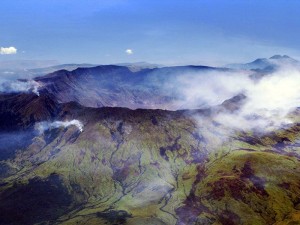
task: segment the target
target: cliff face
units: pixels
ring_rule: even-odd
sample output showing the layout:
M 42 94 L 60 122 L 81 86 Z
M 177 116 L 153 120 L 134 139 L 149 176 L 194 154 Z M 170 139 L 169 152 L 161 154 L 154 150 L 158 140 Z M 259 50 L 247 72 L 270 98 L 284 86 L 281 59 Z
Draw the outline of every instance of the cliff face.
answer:
M 2 95 L 0 107 L 1 128 L 0 139 L 1 143 L 0 166 L 1 179 L 0 190 L 0 218 L 0 224 L 33 224 L 37 223 L 54 224 L 232 224 L 289 224 L 299 222 L 300 165 L 299 134 L 300 126 L 297 122 L 298 112 L 293 113 L 295 124 L 287 128 L 264 134 L 248 133 L 234 130 L 230 131 L 214 121 L 211 110 L 179 111 L 151 110 L 144 109 L 132 110 L 124 108 L 88 108 L 75 103 L 58 103 L 52 95 L 44 93 L 39 97 L 30 94 Z M 57 121 L 75 121 L 81 121 L 83 128 L 82 133 L 75 124 L 57 123 Z M 223 106 L 233 110 L 238 99 L 234 98 L 231 102 L 227 101 Z M 48 121 L 48 126 L 38 131 L 37 126 L 44 121 Z
M 105 66 L 99 66 L 91 68 L 79 68 L 73 71 L 61 70 L 35 79 L 43 88 L 39 91 L 52 94 L 59 102 L 64 103 L 74 101 L 86 107 L 124 107 L 134 109 L 141 108 L 154 109 L 159 108 L 173 110 L 182 109 L 179 103 L 181 96 L 176 92 L 178 79 L 182 78 L 187 74 L 195 74 L 195 78 L 210 72 L 227 71 L 226 69 L 201 66 L 186 66 L 155 68 L 145 68 L 136 71 L 124 66 L 107 65 Z

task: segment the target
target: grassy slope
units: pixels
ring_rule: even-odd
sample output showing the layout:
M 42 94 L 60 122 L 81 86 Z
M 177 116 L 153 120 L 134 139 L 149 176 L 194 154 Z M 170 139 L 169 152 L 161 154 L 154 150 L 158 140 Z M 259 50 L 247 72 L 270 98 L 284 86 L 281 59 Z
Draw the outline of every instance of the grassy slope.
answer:
M 75 117 L 85 122 L 84 132 L 79 133 L 75 127 L 53 130 L 35 138 L 33 144 L 25 151 L 19 152 L 14 159 L 8 160 L 5 163 L 17 169 L 17 173 L 3 180 L 8 183 L 0 188 L 4 190 L 16 183 L 27 183 L 32 177 L 48 178 L 52 173 L 59 174 L 74 199 L 66 214 L 58 219 L 56 223 L 67 224 L 179 224 L 297 224 L 300 219 L 300 183 L 299 148 L 297 144 L 300 127 L 297 126 L 261 137 L 249 133 L 225 134 L 226 130 L 206 124 L 198 124 L 191 118 L 180 113 L 170 113 L 161 111 L 97 110 L 82 110 L 62 114 L 65 119 Z

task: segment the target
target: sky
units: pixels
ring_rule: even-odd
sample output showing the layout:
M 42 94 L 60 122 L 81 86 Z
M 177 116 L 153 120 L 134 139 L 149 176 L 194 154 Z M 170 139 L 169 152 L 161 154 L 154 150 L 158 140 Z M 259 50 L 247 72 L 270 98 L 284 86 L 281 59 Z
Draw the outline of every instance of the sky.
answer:
M 1 0 L 0 7 L 0 60 L 56 60 L 61 63 L 84 63 L 109 64 L 127 62 L 145 62 L 172 65 L 190 64 L 221 65 L 236 62 L 248 62 L 258 58 L 269 57 L 275 54 L 285 54 L 300 60 L 300 1 L 286 0 L 233 0 L 229 1 L 221 0 L 42 0 Z

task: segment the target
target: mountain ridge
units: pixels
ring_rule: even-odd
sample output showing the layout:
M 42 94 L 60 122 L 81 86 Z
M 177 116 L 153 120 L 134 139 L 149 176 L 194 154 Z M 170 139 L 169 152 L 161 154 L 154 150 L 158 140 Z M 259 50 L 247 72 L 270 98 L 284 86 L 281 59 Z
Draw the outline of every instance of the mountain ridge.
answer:
M 7 224 L 16 223 L 29 224 L 47 222 L 58 224 L 152 224 L 213 224 L 217 222 L 221 224 L 249 224 L 253 223 L 268 224 L 283 221 L 290 222 L 298 218 L 298 203 L 296 194 L 300 189 L 297 183 L 299 179 L 299 151 L 294 149 L 298 147 L 299 123 L 285 130 L 281 130 L 261 136 L 244 132 L 232 133 L 231 139 L 223 140 L 223 132 L 227 131 L 221 125 L 215 124 L 210 111 L 175 111 L 140 109 L 134 110 L 114 107 L 94 108 L 84 107 L 75 102 L 61 103 L 57 115 L 48 117 L 48 113 L 43 113 L 44 117 L 32 116 L 37 119 L 29 122 L 23 121 L 25 130 L 35 128 L 34 124 L 44 120 L 52 120 L 69 121 L 75 119 L 82 121 L 84 127 L 82 133 L 75 126 L 51 128 L 41 133 L 35 131 L 33 136 L 26 136 L 29 142 L 19 146 L 16 152 L 8 158 L 0 160 L 0 169 L 2 177 L 0 188 L 0 210 L 7 213 L 0 215 L 0 220 Z M 21 118 L 26 117 L 20 110 L 30 114 L 22 100 L 27 98 L 47 102 L 47 98 L 42 93 L 40 97 L 31 94 L 23 97 L 16 95 L 3 97 L 20 99 L 20 103 L 15 103 Z M 195 119 L 197 115 L 204 118 L 206 122 L 199 125 Z M 55 201 L 44 197 L 47 192 L 57 197 Z M 40 115 L 40 106 L 32 108 L 32 113 Z M 17 212 L 13 205 L 17 205 L 21 213 L 18 217 L 13 217 Z M 231 100 L 233 104 L 243 99 L 243 96 Z M 41 202 L 40 209 L 31 206 L 36 202 Z M 7 107 L 0 107 L 0 114 L 6 111 Z M 232 108 L 227 100 L 223 107 Z M 41 209 L 47 212 L 43 217 L 40 213 Z M 31 220 L 26 219 L 25 215 L 31 215 Z M 268 171 L 260 165 L 268 165 Z M 286 181 L 285 176 L 291 177 Z

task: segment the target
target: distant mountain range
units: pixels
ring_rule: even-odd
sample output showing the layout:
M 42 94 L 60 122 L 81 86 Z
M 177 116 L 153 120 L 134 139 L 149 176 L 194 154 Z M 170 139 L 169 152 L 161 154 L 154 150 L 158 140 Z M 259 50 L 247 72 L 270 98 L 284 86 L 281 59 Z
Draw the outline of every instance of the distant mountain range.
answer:
M 10 78 L 20 78 L 24 79 L 24 78 L 28 79 L 39 76 L 45 75 L 60 70 L 66 70 L 70 71 L 74 70 L 78 68 L 88 68 L 98 66 L 97 64 L 89 64 L 85 63 L 79 64 L 59 64 L 58 61 L 52 60 L 17 60 L 13 61 L 0 61 L 0 76 Z M 133 71 L 136 71 L 147 68 L 151 68 L 162 67 L 162 65 L 146 63 L 147 62 L 137 62 L 133 63 L 124 63 L 114 64 L 117 65 L 129 67 L 128 68 Z
M 95 67 L 101 65 L 93 64 L 86 64 L 88 63 L 78 64 L 74 63 L 68 64 L 58 64 L 58 61 L 52 60 L 16 60 L 14 61 L 0 61 L 0 76 L 4 77 L 13 78 L 24 78 L 28 79 L 36 77 L 41 76 L 61 70 L 65 70 L 72 71 L 78 68 L 88 68 Z M 231 64 L 225 65 L 224 68 L 234 69 L 251 70 L 255 70 L 259 72 L 269 72 L 276 68 L 280 63 L 291 64 L 295 65 L 300 63 L 298 61 L 286 55 L 275 55 L 269 58 L 261 58 L 257 59 L 252 62 L 243 64 L 244 63 Z M 159 64 L 153 64 L 145 62 L 135 62 L 133 63 L 118 63 L 113 65 L 119 66 L 123 66 L 129 68 L 133 72 L 137 72 L 144 69 L 148 69 L 161 68 L 166 66 Z
M 242 69 L 251 70 L 264 71 L 268 72 L 269 71 L 273 71 L 278 65 L 283 64 L 287 64 L 296 65 L 294 64 L 300 65 L 298 61 L 286 55 L 275 55 L 269 58 L 261 58 L 257 59 L 252 62 L 243 64 L 230 64 L 225 67 L 236 69 Z

